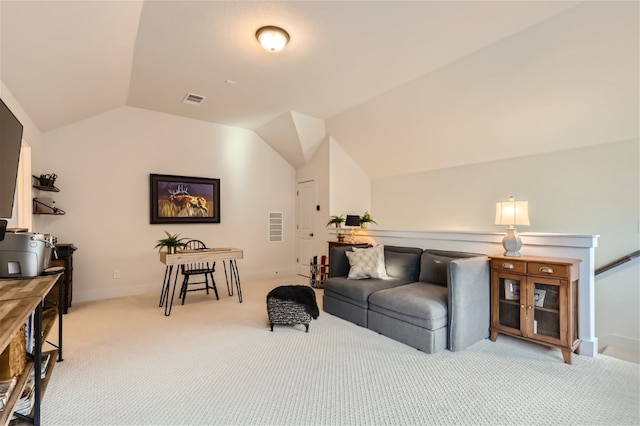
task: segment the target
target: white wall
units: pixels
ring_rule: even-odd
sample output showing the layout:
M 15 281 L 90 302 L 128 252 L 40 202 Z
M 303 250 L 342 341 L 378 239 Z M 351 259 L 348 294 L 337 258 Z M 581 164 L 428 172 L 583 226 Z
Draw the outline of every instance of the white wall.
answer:
M 637 258 L 632 261 L 597 276 L 595 290 L 596 312 L 596 334 L 600 339 L 599 345 L 601 350 L 609 346 L 614 346 L 628 350 L 640 352 L 640 314 L 638 309 L 640 302 L 640 286 L 638 282 L 640 274 L 640 260 Z
M 232 246 L 244 249 L 244 259 L 238 263 L 242 277 L 295 273 L 294 217 L 295 213 L 295 170 L 255 134 L 250 131 L 128 107 L 123 107 L 44 134 L 42 148 L 33 152 L 33 174 L 56 172 L 59 176 L 56 184 L 62 191 L 55 195 L 56 205 L 68 213 L 64 216 L 35 216 L 34 230 L 54 234 L 60 243 L 73 243 L 79 248 L 74 257 L 74 301 L 88 300 L 157 291 L 159 296 L 164 269 L 154 248 L 156 241 L 164 236 L 164 230 L 186 237 L 201 239 L 210 246 Z M 221 224 L 149 225 L 149 173 L 216 178 L 221 180 Z M 269 211 L 283 211 L 285 220 L 285 243 L 267 243 L 267 215 Z M 121 279 L 113 279 L 113 269 L 120 269 Z M 217 281 L 224 286 L 224 275 L 219 271 Z
M 372 181 L 372 208 L 382 229 L 408 229 L 489 231 L 502 232 L 504 228 L 494 226 L 495 202 L 505 200 L 511 195 L 529 202 L 530 227 L 521 227 L 518 232 L 550 232 L 600 235 L 596 258 L 599 266 L 638 248 L 638 226 L 640 203 L 640 145 L 638 139 L 510 159 L 381 179 Z
M 369 177 L 362 169 L 344 150 L 333 138 L 330 138 L 330 192 L 331 215 L 362 215 L 366 210 L 370 210 L 371 200 L 371 186 Z

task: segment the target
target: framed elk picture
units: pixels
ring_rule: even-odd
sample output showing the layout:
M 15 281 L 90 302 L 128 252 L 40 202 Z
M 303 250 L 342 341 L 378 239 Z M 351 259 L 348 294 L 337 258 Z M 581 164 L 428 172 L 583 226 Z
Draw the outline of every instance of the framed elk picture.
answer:
M 208 178 L 150 174 L 150 224 L 181 223 L 220 223 L 220 180 Z

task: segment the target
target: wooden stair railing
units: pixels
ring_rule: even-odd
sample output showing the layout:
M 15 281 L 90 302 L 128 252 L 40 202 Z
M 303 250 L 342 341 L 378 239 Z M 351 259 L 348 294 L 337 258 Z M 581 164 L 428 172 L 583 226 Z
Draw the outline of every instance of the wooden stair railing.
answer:
M 640 250 L 637 250 L 629 254 L 607 264 L 600 267 L 595 270 L 595 275 L 597 275 L 604 272 L 614 268 L 630 261 L 635 258 L 640 256 Z

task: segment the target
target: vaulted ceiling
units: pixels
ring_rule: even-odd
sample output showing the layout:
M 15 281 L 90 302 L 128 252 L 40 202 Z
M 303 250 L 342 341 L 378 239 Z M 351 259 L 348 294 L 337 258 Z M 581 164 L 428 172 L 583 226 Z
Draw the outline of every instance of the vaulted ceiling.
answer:
M 0 78 L 43 133 L 124 105 L 254 130 L 294 165 L 304 164 L 315 141 L 304 141 L 305 137 L 317 138 L 321 132 L 318 123 L 328 123 L 336 138 L 370 175 L 381 175 L 379 164 L 362 153 L 362 143 L 369 148 L 388 142 L 367 131 L 366 119 L 359 115 L 358 109 L 399 90 L 408 90 L 427 76 L 435 76 L 427 86 L 442 80 L 441 71 L 494 46 L 579 6 L 584 2 L 558 1 L 242 1 L 1 1 L 0 6 Z M 292 40 L 283 52 L 275 54 L 264 51 L 255 40 L 255 30 L 264 25 L 279 25 L 288 31 Z M 451 97 L 444 96 L 433 86 L 426 96 L 436 98 L 446 109 L 447 103 L 463 96 L 463 92 L 450 92 Z M 512 60 L 538 73 L 534 57 L 516 57 Z M 188 92 L 206 97 L 198 106 L 182 103 Z M 508 70 L 515 65 L 496 55 L 494 66 Z M 305 134 L 297 124 L 314 122 L 312 131 Z M 467 71 L 485 79 L 490 71 L 480 69 Z M 480 99 L 477 120 L 482 120 L 482 103 Z M 344 117 L 355 124 L 348 129 Z M 609 43 L 598 38 L 589 43 Z M 402 116 L 417 114 L 406 110 Z M 454 150 L 465 151 L 464 144 Z

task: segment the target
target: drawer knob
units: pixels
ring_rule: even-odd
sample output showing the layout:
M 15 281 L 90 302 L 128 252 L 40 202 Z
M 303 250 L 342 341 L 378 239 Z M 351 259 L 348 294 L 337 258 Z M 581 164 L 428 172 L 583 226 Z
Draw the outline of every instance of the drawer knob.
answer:
M 539 272 L 544 273 L 553 274 L 553 268 L 544 266 L 539 268 Z
M 505 269 L 514 269 L 514 265 L 512 263 L 508 263 L 506 262 L 502 264 L 502 268 Z

